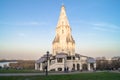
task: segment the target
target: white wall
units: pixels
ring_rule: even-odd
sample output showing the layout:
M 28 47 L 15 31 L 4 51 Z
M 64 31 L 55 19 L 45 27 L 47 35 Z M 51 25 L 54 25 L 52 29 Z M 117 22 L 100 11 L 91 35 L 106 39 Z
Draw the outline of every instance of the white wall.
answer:
M 16 62 L 0 62 L 0 65 L 3 69 L 6 65 L 6 67 L 10 67 L 9 64 L 12 63 L 18 63 Z

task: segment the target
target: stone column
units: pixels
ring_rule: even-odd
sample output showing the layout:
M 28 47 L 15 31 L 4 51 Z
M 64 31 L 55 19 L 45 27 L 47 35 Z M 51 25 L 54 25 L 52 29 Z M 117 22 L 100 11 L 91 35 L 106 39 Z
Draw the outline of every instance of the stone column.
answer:
M 38 68 L 38 64 L 36 62 L 35 64 L 35 70 L 39 69 Z
M 58 71 L 56 67 L 55 70 L 56 71 Z
M 75 70 L 77 70 L 77 64 L 75 62 Z
M 55 60 L 55 63 L 57 63 L 57 57 Z
M 82 70 L 82 63 L 80 61 L 80 70 Z
M 90 71 L 90 63 L 88 63 L 88 71 Z
M 96 63 L 94 63 L 94 70 L 96 70 Z
M 40 63 L 40 71 L 44 70 L 43 69 L 43 65 L 44 64 Z
M 71 71 L 72 71 L 74 62 L 73 57 L 71 57 L 72 65 Z
M 63 62 L 62 62 L 64 65 L 65 61 L 63 57 Z
M 62 69 L 64 70 L 65 65 L 66 67 L 65 63 L 65 59 L 63 57 L 62 61 L 63 65 Z
M 55 63 L 54 64 L 58 63 L 57 62 L 57 58 L 55 58 Z M 57 65 L 53 66 L 55 67 L 55 71 L 57 71 L 57 68 L 55 66 Z
M 62 71 L 64 71 L 64 67 L 62 67 Z

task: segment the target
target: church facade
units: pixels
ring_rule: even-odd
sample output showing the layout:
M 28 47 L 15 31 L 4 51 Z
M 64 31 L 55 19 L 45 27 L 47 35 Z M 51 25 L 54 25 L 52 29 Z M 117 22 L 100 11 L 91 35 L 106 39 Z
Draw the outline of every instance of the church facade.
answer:
M 52 43 L 52 54 L 47 55 L 47 54 L 44 55 L 39 59 L 35 62 L 35 70 L 37 70 L 44 71 L 47 65 L 48 67 L 48 71 L 66 71 L 64 70 L 72 71 L 87 70 L 91 71 L 89 70 L 95 70 L 96 68 L 96 62 L 94 58 L 86 56 L 81 55 L 77 53 L 75 53 L 75 41 L 72 36 L 71 32 L 71 28 L 69 24 L 69 22 L 67 18 L 66 11 L 64 5 L 63 7 L 62 5 L 61 10 L 58 22 L 56 29 L 56 34 L 54 39 Z

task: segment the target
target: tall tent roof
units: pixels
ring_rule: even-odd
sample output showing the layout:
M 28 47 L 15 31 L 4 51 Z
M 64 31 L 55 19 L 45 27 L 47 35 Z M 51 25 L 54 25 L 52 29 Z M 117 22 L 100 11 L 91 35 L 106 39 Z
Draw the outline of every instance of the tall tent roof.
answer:
M 60 14 L 57 26 L 58 27 L 61 25 L 68 25 L 69 27 L 69 22 L 67 18 L 65 7 L 66 6 L 62 5 Z

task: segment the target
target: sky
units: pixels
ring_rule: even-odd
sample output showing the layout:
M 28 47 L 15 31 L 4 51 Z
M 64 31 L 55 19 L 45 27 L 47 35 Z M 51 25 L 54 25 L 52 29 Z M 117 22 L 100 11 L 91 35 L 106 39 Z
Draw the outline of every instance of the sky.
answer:
M 46 54 L 47 51 L 51 51 L 49 52 L 52 53 L 52 42 L 55 36 L 55 31 L 60 13 L 60 10 L 63 3 L 66 9 L 66 13 L 70 24 L 70 26 L 72 29 L 72 35 L 75 41 L 76 46 L 75 51 L 75 52 L 80 54 L 82 55 L 94 57 L 100 57 L 104 56 L 109 58 L 115 56 L 120 56 L 120 4 L 119 6 L 120 0 L 0 0 L 0 59 L 32 59 L 36 60 L 40 58 L 42 54 Z

